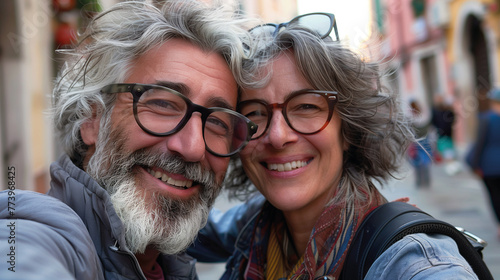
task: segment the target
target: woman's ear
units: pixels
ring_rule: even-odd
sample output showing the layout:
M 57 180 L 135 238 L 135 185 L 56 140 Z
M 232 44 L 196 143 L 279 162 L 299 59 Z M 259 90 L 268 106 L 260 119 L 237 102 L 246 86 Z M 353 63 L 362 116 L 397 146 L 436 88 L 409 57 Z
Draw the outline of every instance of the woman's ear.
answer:
M 348 142 L 344 139 L 343 144 L 343 151 L 347 151 L 348 150 L 350 146 Z
M 349 149 L 350 145 L 347 140 L 345 136 L 344 129 L 344 122 L 345 121 L 341 120 L 341 130 L 340 134 L 341 132 L 342 142 L 342 148 L 345 153 L 348 149 Z

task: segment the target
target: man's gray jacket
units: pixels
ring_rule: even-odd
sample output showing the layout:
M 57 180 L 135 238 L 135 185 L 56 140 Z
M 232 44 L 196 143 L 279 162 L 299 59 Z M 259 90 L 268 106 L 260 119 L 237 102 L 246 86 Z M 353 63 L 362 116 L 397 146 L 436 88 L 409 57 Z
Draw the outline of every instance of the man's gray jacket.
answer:
M 16 190 L 12 193 L 8 190 L 0 193 L 0 236 L 0 279 L 145 279 L 136 258 L 127 247 L 124 235 L 124 228 L 111 203 L 109 194 L 86 173 L 72 163 L 66 155 L 51 165 L 51 188 L 47 195 L 32 192 Z M 158 262 L 162 267 L 166 279 L 197 279 L 194 259 L 185 254 L 172 256 L 160 255 Z M 15 197 L 15 211 L 7 206 L 9 197 Z

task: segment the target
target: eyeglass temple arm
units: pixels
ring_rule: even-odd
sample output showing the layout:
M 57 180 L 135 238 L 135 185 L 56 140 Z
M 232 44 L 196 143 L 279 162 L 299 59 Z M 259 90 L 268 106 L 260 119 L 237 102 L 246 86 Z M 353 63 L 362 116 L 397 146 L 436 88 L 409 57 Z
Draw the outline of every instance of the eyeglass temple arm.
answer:
M 108 85 L 101 89 L 101 92 L 111 94 L 125 92 L 131 92 L 131 90 L 137 85 L 135 84 L 119 83 L 117 84 L 112 84 Z
M 335 33 L 336 39 L 337 41 L 341 40 L 339 38 L 337 26 L 335 16 L 333 19 L 334 23 L 333 24 L 333 28 Z

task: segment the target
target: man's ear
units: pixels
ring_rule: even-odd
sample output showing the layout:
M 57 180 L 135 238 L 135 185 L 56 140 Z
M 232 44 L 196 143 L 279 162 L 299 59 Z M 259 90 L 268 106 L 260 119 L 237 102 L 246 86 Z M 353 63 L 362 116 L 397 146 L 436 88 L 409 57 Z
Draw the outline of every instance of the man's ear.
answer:
M 87 146 L 91 146 L 95 144 L 99 133 L 99 129 L 100 119 L 94 114 L 92 118 L 89 119 L 82 124 L 80 128 L 80 133 L 83 141 Z

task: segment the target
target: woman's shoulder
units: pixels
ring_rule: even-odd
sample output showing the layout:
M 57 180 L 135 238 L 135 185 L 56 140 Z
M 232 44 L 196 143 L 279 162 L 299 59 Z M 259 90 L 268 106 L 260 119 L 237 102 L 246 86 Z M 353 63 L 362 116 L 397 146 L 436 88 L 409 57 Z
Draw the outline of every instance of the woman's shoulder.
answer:
M 405 236 L 405 237 L 391 246 L 374 262 L 365 279 L 478 279 L 470 266 L 465 259 L 461 256 L 456 243 L 451 237 L 439 234 L 427 234 L 419 233 Z

